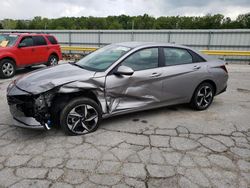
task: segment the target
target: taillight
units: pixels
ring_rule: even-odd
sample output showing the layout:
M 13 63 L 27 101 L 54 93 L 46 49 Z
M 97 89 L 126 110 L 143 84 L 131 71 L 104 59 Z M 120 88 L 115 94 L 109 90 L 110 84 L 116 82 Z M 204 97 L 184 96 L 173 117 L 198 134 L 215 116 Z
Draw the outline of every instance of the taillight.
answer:
M 227 74 L 228 72 L 225 65 L 223 65 L 219 67 L 222 68 Z

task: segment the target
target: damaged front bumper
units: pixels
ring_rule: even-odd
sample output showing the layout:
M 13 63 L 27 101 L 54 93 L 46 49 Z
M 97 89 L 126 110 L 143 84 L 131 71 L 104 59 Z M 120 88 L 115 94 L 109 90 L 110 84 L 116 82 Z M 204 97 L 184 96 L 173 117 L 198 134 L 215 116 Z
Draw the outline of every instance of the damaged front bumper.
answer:
M 35 115 L 36 113 L 36 100 L 34 96 L 33 95 L 18 88 L 15 85 L 8 89 L 7 96 L 7 100 L 9 105 L 9 109 L 11 114 L 13 118 L 13 125 L 25 128 L 40 129 L 46 129 L 49 127 L 44 122 L 38 121 Z
M 16 126 L 24 128 L 39 129 L 39 130 L 44 129 L 44 126 L 33 118 L 34 117 L 26 117 L 23 115 L 19 115 L 20 111 L 15 108 L 14 106 L 10 106 L 10 111 L 13 117 L 12 123 L 15 127 Z

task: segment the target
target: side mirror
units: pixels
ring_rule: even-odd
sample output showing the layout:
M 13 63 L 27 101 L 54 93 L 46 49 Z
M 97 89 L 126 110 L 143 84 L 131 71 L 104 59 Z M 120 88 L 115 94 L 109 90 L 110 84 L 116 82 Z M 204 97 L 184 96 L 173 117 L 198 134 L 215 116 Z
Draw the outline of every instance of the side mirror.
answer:
M 123 66 L 123 65 L 119 67 L 115 73 L 115 74 L 120 75 L 128 75 L 129 76 L 133 74 L 134 72 L 135 71 L 131 68 L 126 66 Z
M 20 48 L 28 46 L 25 44 L 27 43 L 19 43 L 18 47 Z

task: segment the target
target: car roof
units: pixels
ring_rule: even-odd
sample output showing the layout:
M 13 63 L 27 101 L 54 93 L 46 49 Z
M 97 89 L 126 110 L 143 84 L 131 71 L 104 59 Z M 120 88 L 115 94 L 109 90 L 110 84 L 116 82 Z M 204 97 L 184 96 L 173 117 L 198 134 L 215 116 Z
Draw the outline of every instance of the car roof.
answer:
M 25 36 L 42 36 L 40 35 L 47 36 L 53 36 L 51 34 L 45 33 L 21 33 L 15 32 L 12 32 L 8 33 L 4 33 L 2 34 L 7 34 L 11 35 L 12 33 L 12 35 Z
M 117 43 L 117 45 L 125 46 L 131 48 L 147 47 L 161 46 L 168 47 L 176 47 L 189 49 L 189 47 L 185 46 L 172 43 L 155 42 L 141 42 L 136 41 L 132 42 L 125 42 Z

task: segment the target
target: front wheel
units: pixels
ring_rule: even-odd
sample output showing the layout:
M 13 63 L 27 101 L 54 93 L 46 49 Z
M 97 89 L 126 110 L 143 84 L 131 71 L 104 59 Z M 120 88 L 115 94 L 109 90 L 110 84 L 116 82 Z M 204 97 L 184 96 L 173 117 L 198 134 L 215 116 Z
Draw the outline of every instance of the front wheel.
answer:
M 58 61 L 58 57 L 55 55 L 50 55 L 47 63 L 45 64 L 48 66 L 53 66 L 57 65 L 59 60 Z
M 200 84 L 195 91 L 194 94 L 190 103 L 191 107 L 196 110 L 204 110 L 208 108 L 211 104 L 213 100 L 215 92 L 215 90 L 213 86 L 209 83 L 205 82 L 201 84 Z
M 9 59 L 4 59 L 0 61 L 0 77 L 3 78 L 10 78 L 14 76 L 16 71 L 16 66 L 14 61 Z
M 81 135 L 89 133 L 95 131 L 98 127 L 101 120 L 101 110 L 99 106 L 96 102 L 91 99 L 87 98 L 77 98 L 72 100 L 66 105 L 65 106 L 61 112 L 60 117 L 60 123 L 62 128 L 66 134 L 71 135 Z

